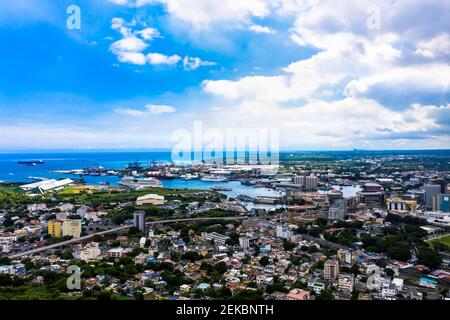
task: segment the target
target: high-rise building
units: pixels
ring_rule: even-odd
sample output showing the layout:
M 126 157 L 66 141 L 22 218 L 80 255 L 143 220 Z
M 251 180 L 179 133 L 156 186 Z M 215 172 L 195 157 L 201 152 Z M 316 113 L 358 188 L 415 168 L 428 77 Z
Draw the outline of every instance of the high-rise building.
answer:
M 441 194 L 440 197 L 440 211 L 447 212 L 447 213 L 450 212 L 450 194 Z
M 339 220 L 344 219 L 347 214 L 347 203 L 346 199 L 336 199 L 332 205 L 329 209 L 328 214 L 328 219 L 333 220 Z
M 134 218 L 133 223 L 134 227 L 140 230 L 140 231 L 144 231 L 145 229 L 145 212 L 143 211 L 138 211 L 134 213 Z
M 80 238 L 82 229 L 81 225 L 82 221 L 81 219 L 68 219 L 63 221 L 62 226 L 62 235 L 65 236 L 71 236 L 74 238 Z
M 52 237 L 57 237 L 55 238 L 61 237 L 62 233 L 62 222 L 59 220 L 52 220 L 48 221 L 48 234 Z
M 312 175 L 305 178 L 305 185 L 307 189 L 314 189 L 318 187 L 318 178 L 316 176 Z
M 300 187 L 304 187 L 308 189 L 314 189 L 318 187 L 318 179 L 316 176 L 312 175 L 308 176 L 295 176 L 293 179 L 294 184 L 300 186 Z
M 439 185 L 434 185 L 426 184 L 425 186 L 424 184 L 425 198 L 425 207 L 430 210 L 434 209 L 433 208 L 433 197 L 440 194 L 441 192 L 441 186 Z
M 445 179 L 443 178 L 434 178 L 436 179 L 431 179 L 430 182 L 433 185 L 439 185 L 441 189 L 440 192 L 440 193 L 445 194 L 448 192 L 447 187 L 447 183 Z
M 295 185 L 304 186 L 305 184 L 305 177 L 303 176 L 294 176 L 293 181 Z
M 339 275 L 339 262 L 336 260 L 329 260 L 325 262 L 324 267 L 324 278 L 328 280 L 334 280 L 338 279 Z
M 432 211 L 441 211 L 440 201 L 441 199 L 441 194 L 434 194 L 432 198 Z

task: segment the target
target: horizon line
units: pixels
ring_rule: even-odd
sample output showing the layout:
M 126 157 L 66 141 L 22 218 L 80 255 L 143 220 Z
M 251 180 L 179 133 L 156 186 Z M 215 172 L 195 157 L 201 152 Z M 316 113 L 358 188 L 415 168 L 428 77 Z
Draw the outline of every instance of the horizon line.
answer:
M 69 153 L 79 153 L 114 152 L 118 153 L 123 152 L 123 153 L 140 152 L 172 152 L 172 149 L 160 148 L 95 148 L 83 149 L 71 148 L 69 149 L 26 149 L 0 150 L 0 154 L 32 153 L 56 153 L 60 152 Z M 443 151 L 450 151 L 450 148 L 446 149 L 441 148 L 433 149 L 364 149 L 354 148 L 352 149 L 289 149 L 279 150 L 279 153 L 289 153 L 312 152 L 383 152 L 398 152 Z M 223 150 L 223 152 L 249 152 L 249 150 Z M 202 152 L 202 150 L 194 151 L 191 152 Z M 252 150 L 251 152 L 257 152 Z

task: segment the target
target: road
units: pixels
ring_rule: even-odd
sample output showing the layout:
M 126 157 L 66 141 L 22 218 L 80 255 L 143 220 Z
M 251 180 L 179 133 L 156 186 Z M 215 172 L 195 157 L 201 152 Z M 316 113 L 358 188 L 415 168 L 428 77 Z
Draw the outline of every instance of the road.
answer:
M 29 255 L 34 254 L 56 248 L 80 242 L 90 239 L 98 235 L 103 235 L 111 233 L 115 233 L 121 231 L 126 230 L 134 226 L 132 225 L 125 225 L 123 226 L 104 231 L 98 232 L 78 238 L 65 241 L 43 247 L 30 250 L 10 255 L 8 258 L 13 259 Z M 221 220 L 242 220 L 247 218 L 240 216 L 236 216 L 234 217 L 203 217 L 191 218 L 173 219 L 153 221 L 145 223 L 147 226 L 151 225 L 181 222 L 196 221 Z

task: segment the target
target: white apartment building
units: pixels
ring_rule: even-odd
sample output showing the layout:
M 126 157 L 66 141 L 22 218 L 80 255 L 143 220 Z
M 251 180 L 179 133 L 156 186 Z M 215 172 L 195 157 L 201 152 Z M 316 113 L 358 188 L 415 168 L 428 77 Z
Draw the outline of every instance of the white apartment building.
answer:
M 92 243 L 88 243 L 80 252 L 80 259 L 84 261 L 90 261 L 95 260 L 101 255 L 101 251 L 99 247 L 99 244 L 95 242 L 90 242 Z

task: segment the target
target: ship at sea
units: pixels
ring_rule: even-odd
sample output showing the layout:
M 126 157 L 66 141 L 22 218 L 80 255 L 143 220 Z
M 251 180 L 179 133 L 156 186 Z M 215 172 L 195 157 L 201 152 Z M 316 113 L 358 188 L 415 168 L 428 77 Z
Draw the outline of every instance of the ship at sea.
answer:
M 143 178 L 133 177 L 123 177 L 119 183 L 120 185 L 136 189 L 155 188 L 162 188 L 163 186 L 161 182 L 157 179 L 152 177 Z
M 46 162 L 42 160 L 36 160 L 34 161 L 18 161 L 18 164 L 21 164 L 29 166 L 35 166 L 39 164 L 43 164 Z
M 201 179 L 202 181 L 213 182 L 224 182 L 228 180 L 225 177 L 221 176 L 208 175 L 206 176 L 205 176 Z

